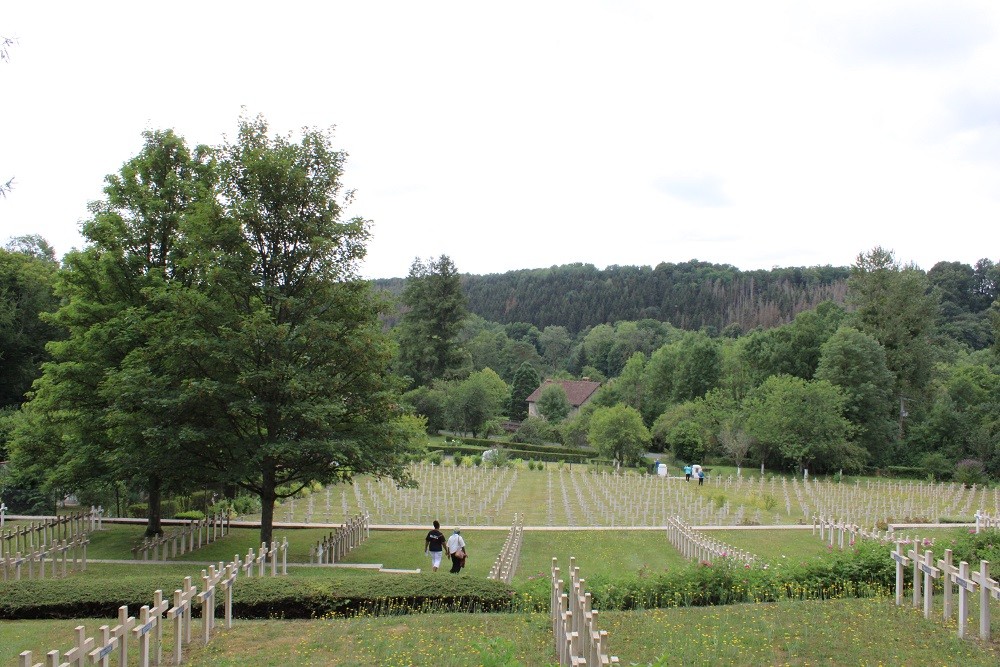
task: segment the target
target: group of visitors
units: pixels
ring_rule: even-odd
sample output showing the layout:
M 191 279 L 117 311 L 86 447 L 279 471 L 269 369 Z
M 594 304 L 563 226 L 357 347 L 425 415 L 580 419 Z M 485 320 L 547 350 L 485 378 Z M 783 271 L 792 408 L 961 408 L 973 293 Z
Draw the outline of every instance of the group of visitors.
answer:
M 693 477 L 697 479 L 699 485 L 704 485 L 705 474 L 701 465 L 696 464 L 692 465 L 684 465 L 685 480 L 690 481 Z
M 437 571 L 445 554 L 451 559 L 451 573 L 459 573 L 465 565 L 468 556 L 466 544 L 459 528 L 454 528 L 452 535 L 446 539 L 440 528 L 439 521 L 435 520 L 433 524 L 433 529 L 429 531 L 425 539 L 425 554 L 430 555 L 433 573 Z

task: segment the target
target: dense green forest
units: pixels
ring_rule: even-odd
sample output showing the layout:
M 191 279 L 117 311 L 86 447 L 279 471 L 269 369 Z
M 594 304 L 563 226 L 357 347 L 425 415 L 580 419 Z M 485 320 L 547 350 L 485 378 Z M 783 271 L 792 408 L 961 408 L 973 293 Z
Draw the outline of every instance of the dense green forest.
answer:
M 646 266 L 613 266 L 600 270 L 590 264 L 575 264 L 486 275 L 462 274 L 462 284 L 471 312 L 487 320 L 501 323 L 524 322 L 542 328 L 551 325 L 563 326 L 573 333 L 599 324 L 627 320 L 656 319 L 683 329 L 713 328 L 720 331 L 728 326 L 748 331 L 759 326 L 767 328 L 790 321 L 796 314 L 827 300 L 842 302 L 846 291 L 847 267 L 804 267 L 751 271 L 742 271 L 732 266 L 693 260 L 681 263 L 662 263 L 653 268 Z M 376 287 L 398 295 L 402 289 L 402 279 L 374 280 Z
M 738 465 L 751 461 L 778 469 L 848 470 L 941 477 L 1000 474 L 1000 381 L 995 350 L 1000 267 L 987 258 L 976 263 L 938 262 L 928 271 L 898 262 L 892 252 L 876 247 L 848 268 L 792 269 L 742 274 L 731 267 L 696 263 L 601 271 L 580 265 L 481 277 L 459 274 L 448 260 L 448 276 L 414 272 L 397 286 L 402 324 L 415 317 L 432 318 L 412 285 L 437 278 L 437 300 L 447 279 L 454 293 L 466 296 L 468 312 L 450 343 L 450 362 L 439 364 L 435 376 L 418 375 L 399 363 L 395 371 L 411 380 L 405 399 L 430 427 L 482 434 L 496 433 L 503 418 L 524 419 L 514 440 L 558 441 L 571 446 L 593 446 L 620 462 L 635 460 L 646 450 L 670 451 L 681 460 L 727 460 Z M 578 413 L 567 416 L 557 400 L 539 402 L 541 417 L 524 417 L 524 398 L 545 378 L 590 378 L 604 383 L 597 396 Z M 667 295 L 687 295 L 670 318 L 649 306 L 632 310 L 639 319 L 594 320 L 605 298 L 605 312 L 655 301 L 652 286 L 659 284 Z M 743 301 L 721 302 L 724 286 L 738 284 L 758 295 L 756 316 L 774 323 L 746 328 L 724 313 L 752 312 Z M 472 296 L 490 285 L 495 291 L 492 303 L 505 303 L 505 315 L 495 315 Z M 417 338 L 399 335 L 409 327 L 391 326 L 400 348 L 426 349 Z M 548 308 L 566 313 L 572 301 L 581 309 L 565 316 L 574 326 L 550 323 Z M 516 310 L 522 293 L 526 301 L 552 306 Z M 515 311 L 530 319 L 511 321 Z M 718 298 L 715 312 L 704 305 Z

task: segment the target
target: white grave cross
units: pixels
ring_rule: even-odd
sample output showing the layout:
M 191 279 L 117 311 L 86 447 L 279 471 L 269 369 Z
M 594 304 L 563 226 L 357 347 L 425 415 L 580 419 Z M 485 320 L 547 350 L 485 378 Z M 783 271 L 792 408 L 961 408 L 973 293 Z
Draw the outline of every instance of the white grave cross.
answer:
M 896 549 L 890 554 L 896 563 L 896 586 L 895 603 L 897 606 L 902 604 L 902 596 L 904 585 L 904 569 L 910 562 L 909 558 L 902 553 L 902 542 L 896 542 Z
M 948 549 L 945 552 L 945 558 L 938 560 L 937 565 L 941 572 L 944 592 L 943 613 L 944 620 L 948 620 L 951 617 L 953 604 L 953 588 L 955 579 L 958 574 L 958 568 L 952 563 L 952 550 Z
M 929 550 L 924 552 L 922 560 L 918 564 L 920 570 L 924 575 L 924 592 L 923 609 L 925 618 L 930 618 L 932 605 L 933 579 L 938 579 L 941 575 L 941 570 L 933 566 L 932 552 Z
M 923 557 L 919 550 L 919 545 L 915 540 L 914 547 L 907 554 L 913 565 L 913 596 L 912 603 L 914 608 L 919 608 L 921 604 L 922 593 L 921 590 L 920 566 L 923 561 Z
M 955 583 L 959 586 L 958 631 L 958 636 L 964 639 L 967 622 L 969 609 L 968 594 L 976 591 L 977 583 L 970 577 L 969 570 L 969 564 L 963 560 L 959 565 L 959 572 L 955 579 Z
M 109 667 L 109 657 L 116 647 L 118 643 L 118 637 L 112 637 L 109 626 L 104 625 L 99 628 L 102 645 L 90 652 L 89 659 L 92 664 L 99 664 L 103 667 Z
M 1000 589 L 998 589 L 998 582 L 989 576 L 989 561 L 981 560 L 980 567 L 980 571 L 972 574 L 972 577 L 980 587 L 980 638 L 987 642 L 990 638 L 990 610 L 989 605 L 990 597 L 994 597 L 1000 599 Z

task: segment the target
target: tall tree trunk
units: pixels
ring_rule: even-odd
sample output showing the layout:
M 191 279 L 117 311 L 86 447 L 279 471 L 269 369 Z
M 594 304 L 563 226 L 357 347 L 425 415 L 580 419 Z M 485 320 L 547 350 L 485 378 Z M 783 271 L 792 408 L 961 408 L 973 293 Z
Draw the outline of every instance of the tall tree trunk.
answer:
M 146 537 L 154 537 L 163 534 L 161 522 L 162 514 L 161 508 L 162 502 L 161 479 L 158 474 L 153 473 L 149 475 L 147 482 L 148 500 Z
M 260 542 L 270 544 L 273 536 L 273 529 L 274 507 L 276 499 L 276 488 L 274 464 L 267 461 L 263 463 L 262 476 L 262 483 L 260 491 L 261 515 Z

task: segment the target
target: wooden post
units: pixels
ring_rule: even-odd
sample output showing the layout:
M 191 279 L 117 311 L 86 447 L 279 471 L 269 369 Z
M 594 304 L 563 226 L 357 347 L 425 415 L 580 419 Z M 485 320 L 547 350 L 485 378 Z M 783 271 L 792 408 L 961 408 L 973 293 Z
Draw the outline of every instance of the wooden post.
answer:
M 973 573 L 972 578 L 980 586 L 980 638 L 987 641 L 990 639 L 990 621 L 991 617 L 989 604 L 991 596 L 995 594 L 998 586 L 997 581 L 989 577 L 989 561 L 981 560 L 979 572 Z
M 943 592 L 943 616 L 945 620 L 950 619 L 953 608 L 953 589 L 955 579 L 958 573 L 958 569 L 952 564 L 952 549 L 946 549 L 944 559 L 939 559 L 937 565 L 942 572 Z
M 924 574 L 924 599 L 923 601 L 924 617 L 929 619 L 931 615 L 932 601 L 933 583 L 932 579 L 940 577 L 941 572 L 938 568 L 933 567 L 932 552 L 929 550 L 924 552 L 922 561 L 920 563 L 920 569 Z
M 203 643 L 207 645 L 211 638 L 211 633 L 214 622 L 214 613 L 215 605 L 214 601 L 215 583 L 210 576 L 203 574 L 202 578 L 203 584 L 203 592 L 197 595 L 202 606 Z
M 238 566 L 233 563 L 227 566 L 225 576 L 220 582 L 225 594 L 224 603 L 224 609 L 225 627 L 229 630 L 232 626 L 232 588 L 238 573 Z
M 922 557 L 919 550 L 919 545 L 915 543 L 913 548 L 907 554 L 911 560 L 913 567 L 913 588 L 912 607 L 919 608 L 922 602 L 921 585 L 920 570 L 919 566 L 922 561 Z
M 155 590 L 153 598 L 153 606 L 149 609 L 156 621 L 156 625 L 155 648 L 153 661 L 155 665 L 160 665 L 162 661 L 163 635 L 163 615 L 169 610 L 169 602 L 163 598 L 162 590 Z
M 969 575 L 969 564 L 963 560 L 959 565 L 959 573 L 956 579 L 959 589 L 958 628 L 958 634 L 961 639 L 965 637 L 969 608 L 968 601 L 968 594 L 975 591 L 977 585 Z
M 104 625 L 99 628 L 102 644 L 89 653 L 89 657 L 90 663 L 98 663 L 103 667 L 109 667 L 109 657 L 116 647 L 119 639 L 111 636 L 110 626 Z
M 119 647 L 119 665 L 124 666 L 128 664 L 128 640 L 129 634 L 136 624 L 136 618 L 128 616 L 128 607 L 123 605 L 119 607 L 118 624 L 111 629 L 111 635 L 118 641 Z
M 892 558 L 896 563 L 896 579 L 895 602 L 897 606 L 901 605 L 904 586 L 904 567 L 909 564 L 909 559 L 902 552 L 902 542 L 896 541 L 896 550 L 891 553 Z
M 158 619 L 156 615 L 151 615 L 149 607 L 145 605 L 140 608 L 139 624 L 131 631 L 138 639 L 139 661 L 140 667 L 149 667 L 150 639 L 149 633 L 158 625 Z
M 81 625 L 75 628 L 76 644 L 70 651 L 66 652 L 64 656 L 71 667 L 84 667 L 87 658 L 90 652 L 95 647 L 95 640 L 92 638 L 87 638 L 85 632 L 85 627 Z

